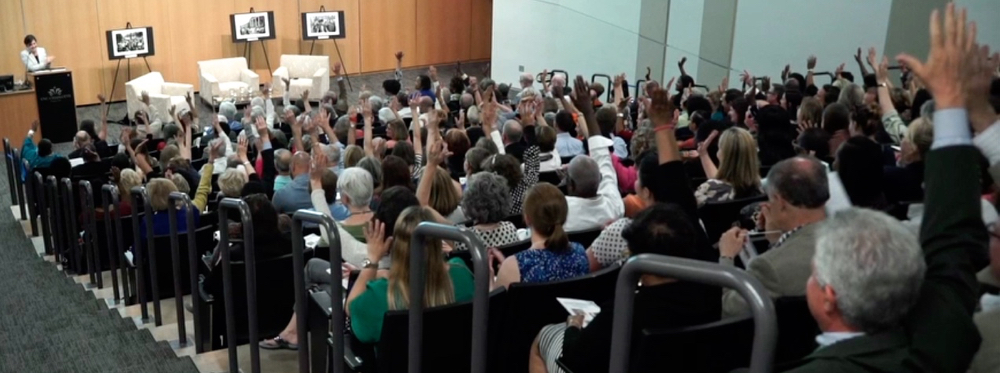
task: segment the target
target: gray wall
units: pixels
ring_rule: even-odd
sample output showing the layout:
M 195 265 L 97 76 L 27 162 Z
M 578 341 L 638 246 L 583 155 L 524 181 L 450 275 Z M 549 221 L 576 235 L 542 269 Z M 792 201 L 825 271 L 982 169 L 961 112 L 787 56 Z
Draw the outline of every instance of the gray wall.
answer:
M 882 49 L 885 55 L 890 57 L 890 65 L 897 64 L 892 60 L 900 53 L 905 52 L 922 59 L 926 57 L 929 52 L 929 19 L 931 12 L 935 9 L 943 9 L 949 1 L 943 0 L 893 0 L 885 45 Z M 898 81 L 899 71 L 891 71 L 893 81 Z
M 714 0 L 705 1 L 705 5 L 702 24 L 701 43 L 698 73 L 696 80 L 698 84 L 707 85 L 713 87 L 721 82 L 723 78 L 729 74 L 728 67 L 731 63 L 733 46 L 733 35 L 735 24 L 737 5 L 737 0 Z M 722 67 L 708 61 L 714 61 L 726 67 Z

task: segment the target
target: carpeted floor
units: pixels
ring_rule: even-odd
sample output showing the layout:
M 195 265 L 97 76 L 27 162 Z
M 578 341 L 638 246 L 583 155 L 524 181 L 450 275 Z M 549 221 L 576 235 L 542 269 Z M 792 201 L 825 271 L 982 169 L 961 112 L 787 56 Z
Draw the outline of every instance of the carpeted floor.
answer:
M 177 358 L 167 342 L 156 342 L 147 330 L 137 330 L 132 321 L 121 317 L 117 311 L 110 310 L 78 284 L 58 271 L 53 265 L 37 256 L 31 242 L 26 238 L 20 225 L 7 208 L 11 203 L 5 179 L 1 188 L 0 232 L 3 242 L 0 246 L 0 354 L 0 372 L 199 372 L 190 358 Z

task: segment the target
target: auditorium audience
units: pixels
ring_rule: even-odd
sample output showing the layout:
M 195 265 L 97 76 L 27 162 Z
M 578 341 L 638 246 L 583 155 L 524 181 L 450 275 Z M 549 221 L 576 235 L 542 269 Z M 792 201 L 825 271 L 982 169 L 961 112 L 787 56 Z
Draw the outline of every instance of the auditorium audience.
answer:
M 737 126 L 725 130 L 720 137 L 717 132 L 713 132 L 706 141 L 699 146 L 699 157 L 708 180 L 700 185 L 695 192 L 699 207 L 710 202 L 721 202 L 752 197 L 762 194 L 756 145 L 754 138 L 750 132 Z M 718 158 L 720 163 L 718 169 L 709 156 L 708 145 L 719 136 Z
M 44 138 L 39 141 L 36 146 L 33 137 L 38 127 L 38 122 L 37 120 L 32 123 L 31 128 L 28 132 L 22 146 L 21 153 L 21 158 L 27 161 L 29 165 L 32 169 L 49 167 L 55 159 L 62 157 L 53 153 L 52 144 L 50 140 Z

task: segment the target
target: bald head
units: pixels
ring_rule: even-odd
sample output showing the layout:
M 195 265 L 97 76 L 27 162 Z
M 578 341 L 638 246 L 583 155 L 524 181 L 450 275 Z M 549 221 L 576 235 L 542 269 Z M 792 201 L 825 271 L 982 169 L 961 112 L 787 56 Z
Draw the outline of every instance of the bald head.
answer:
M 427 96 L 421 96 L 419 102 L 419 106 L 422 113 L 424 113 L 428 112 L 433 109 L 434 103 L 433 99 L 431 97 Z
M 504 123 L 502 132 L 505 145 L 508 145 L 512 143 L 516 143 L 521 141 L 523 134 L 523 129 L 521 125 L 518 121 L 514 120 L 509 120 Z
M 295 153 L 292 157 L 292 176 L 296 177 L 303 174 L 307 174 L 310 170 L 310 165 L 311 157 L 309 153 L 301 151 Z
M 826 168 L 814 158 L 808 157 L 794 157 L 781 161 L 772 167 L 767 176 L 766 192 L 770 195 L 775 195 L 779 196 L 793 206 L 806 209 L 823 209 L 830 196 Z
M 274 152 L 274 164 L 277 171 L 280 175 L 289 175 L 291 171 L 292 154 L 289 150 L 285 149 L 279 149 Z
M 91 143 L 91 139 L 88 133 L 84 131 L 78 131 L 75 136 L 74 141 L 76 148 L 82 148 Z
M 588 156 L 579 155 L 573 158 L 569 165 L 567 183 L 568 181 L 568 194 L 574 196 L 582 198 L 592 198 L 597 196 L 598 189 L 601 178 L 601 174 L 598 165 L 593 159 Z
M 464 93 L 461 97 L 461 107 L 464 109 L 471 107 L 475 104 L 474 97 L 472 94 L 468 93 Z

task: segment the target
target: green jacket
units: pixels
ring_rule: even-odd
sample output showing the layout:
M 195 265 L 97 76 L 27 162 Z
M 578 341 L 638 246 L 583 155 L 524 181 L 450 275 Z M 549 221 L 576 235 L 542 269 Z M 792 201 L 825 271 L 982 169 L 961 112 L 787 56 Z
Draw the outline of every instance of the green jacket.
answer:
M 971 253 L 985 251 L 988 239 L 980 214 L 979 187 L 978 150 L 971 145 L 945 147 L 931 151 L 927 158 L 925 180 L 926 188 L 924 217 L 920 237 L 927 268 L 919 299 L 900 327 L 892 330 L 842 341 L 819 349 L 795 364 L 791 372 L 965 372 L 980 344 L 980 337 L 971 317 L 977 302 L 978 284 L 969 258 Z

